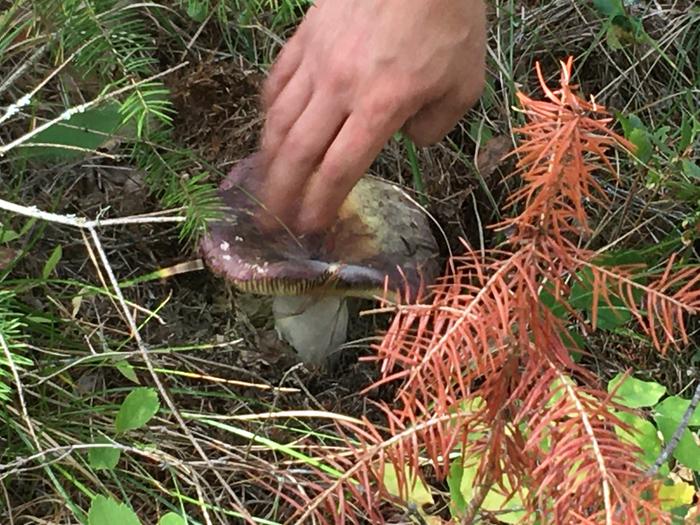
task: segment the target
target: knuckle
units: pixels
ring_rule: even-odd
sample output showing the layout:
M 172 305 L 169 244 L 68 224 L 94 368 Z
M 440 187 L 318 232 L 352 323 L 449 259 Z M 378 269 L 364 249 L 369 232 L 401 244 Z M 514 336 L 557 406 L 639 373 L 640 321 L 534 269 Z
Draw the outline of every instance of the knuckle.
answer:
M 283 124 L 283 120 L 276 116 L 270 116 L 267 121 L 262 134 L 262 143 L 267 149 L 272 147 L 276 148 L 280 145 L 285 135 L 288 131 L 288 127 Z
M 364 119 L 368 130 L 372 131 L 385 128 L 390 123 L 398 122 L 404 110 L 405 102 L 399 94 L 390 92 L 385 94 L 379 93 L 368 97 L 364 105 L 363 110 Z
M 295 165 L 312 163 L 317 155 L 316 150 L 316 144 L 306 136 L 300 133 L 291 133 L 286 139 L 284 147 L 287 153 L 286 158 Z
M 338 188 L 344 181 L 347 175 L 344 168 L 344 164 L 333 158 L 327 158 L 324 162 L 321 168 L 324 181 L 329 187 Z
M 345 64 L 343 60 L 334 60 L 330 63 L 334 65 L 329 66 L 324 74 L 324 78 L 329 88 L 336 92 L 343 92 L 349 89 L 353 81 L 354 75 L 350 68 Z
M 389 93 L 379 93 L 369 98 L 367 106 L 367 111 L 374 115 L 391 114 L 397 113 L 401 105 L 401 94 L 388 92 Z

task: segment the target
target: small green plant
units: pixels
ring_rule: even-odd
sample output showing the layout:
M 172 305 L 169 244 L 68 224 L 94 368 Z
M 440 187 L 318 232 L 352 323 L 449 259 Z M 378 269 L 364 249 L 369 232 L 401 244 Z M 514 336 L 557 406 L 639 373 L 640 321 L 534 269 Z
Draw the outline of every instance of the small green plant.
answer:
M 623 129 L 626 138 L 636 146 L 636 163 L 645 172 L 646 186 L 649 190 L 667 193 L 677 202 L 685 205 L 687 209 L 686 216 L 679 222 L 678 237 L 686 244 L 690 244 L 699 237 L 700 215 L 700 166 L 696 157 L 698 140 L 700 139 L 700 119 L 697 114 L 690 111 L 694 104 L 689 101 L 686 105 L 679 108 L 680 114 L 680 125 L 665 124 L 652 129 L 635 114 L 618 114 L 617 118 Z
M 106 525 L 110 524 L 131 525 L 141 525 L 141 522 L 136 515 L 133 510 L 124 504 L 120 503 L 113 499 L 98 495 L 92 501 L 88 515 L 88 525 Z
M 671 442 L 675 432 L 682 424 L 685 412 L 689 409 L 692 400 L 675 395 L 667 395 L 667 388 L 654 381 L 646 381 L 624 374 L 617 374 L 608 384 L 608 391 L 614 394 L 613 400 L 620 405 L 638 412 L 619 411 L 615 414 L 625 426 L 616 426 L 616 434 L 639 448 L 639 461 L 648 469 L 658 460 L 664 446 Z M 700 407 L 695 407 L 679 440 L 672 453 L 672 457 L 660 465 L 659 472 L 668 478 L 661 497 L 667 498 L 663 505 L 667 510 L 673 510 L 675 514 L 687 513 L 695 495 L 697 481 L 700 477 Z M 675 467 L 686 468 L 693 472 L 694 480 L 686 481 L 670 475 Z
M 158 411 L 160 407 L 157 393 L 154 388 L 140 387 L 132 390 L 123 401 L 115 418 L 114 425 L 116 434 L 121 434 L 144 427 Z M 120 449 L 112 446 L 110 440 L 101 436 L 94 443 L 105 447 L 91 448 L 88 455 L 91 467 L 97 470 L 112 470 L 117 466 L 121 453 Z
M 627 45 L 643 43 L 649 41 L 650 37 L 645 31 L 641 19 L 635 16 L 630 15 L 624 5 L 623 0 L 593 0 L 593 5 L 598 12 L 605 17 L 606 42 L 610 49 L 615 50 L 623 49 Z

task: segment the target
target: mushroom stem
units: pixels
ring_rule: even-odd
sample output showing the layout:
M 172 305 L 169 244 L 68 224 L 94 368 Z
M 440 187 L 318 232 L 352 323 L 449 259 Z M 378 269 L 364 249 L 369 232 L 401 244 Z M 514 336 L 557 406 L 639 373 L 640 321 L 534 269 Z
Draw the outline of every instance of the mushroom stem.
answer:
M 321 365 L 329 355 L 339 348 L 347 340 L 348 312 L 346 298 L 341 296 L 278 296 L 273 299 L 272 307 L 275 320 L 275 327 L 279 336 L 290 344 L 298 353 L 302 361 L 308 364 Z

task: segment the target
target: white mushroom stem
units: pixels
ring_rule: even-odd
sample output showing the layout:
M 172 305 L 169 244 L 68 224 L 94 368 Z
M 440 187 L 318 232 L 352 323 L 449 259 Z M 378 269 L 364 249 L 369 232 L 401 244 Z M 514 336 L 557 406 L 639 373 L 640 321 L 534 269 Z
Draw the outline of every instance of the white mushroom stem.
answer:
M 275 320 L 275 327 L 279 336 L 295 348 L 301 359 L 306 363 L 316 365 L 321 365 L 329 355 L 339 348 L 347 339 L 348 313 L 346 299 L 341 296 L 279 296 L 274 298 L 272 306 Z

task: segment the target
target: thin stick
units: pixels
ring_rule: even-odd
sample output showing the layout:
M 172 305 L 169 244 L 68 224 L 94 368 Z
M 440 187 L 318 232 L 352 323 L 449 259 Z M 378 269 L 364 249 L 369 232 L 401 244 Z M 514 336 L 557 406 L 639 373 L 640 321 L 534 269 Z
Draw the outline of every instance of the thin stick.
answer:
M 30 104 L 32 98 L 42 88 L 81 52 L 96 39 L 93 38 L 82 45 L 69 57 L 65 60 L 31 91 L 20 98 L 16 103 L 12 104 L 7 108 L 5 114 L 0 119 L 0 124 L 15 114 L 22 108 Z M 0 88 L 0 95 L 30 66 L 48 49 L 48 42 L 37 50 L 28 61 L 24 62 L 18 69 Z
M 48 42 L 46 43 L 35 50 L 35 51 L 28 59 L 23 61 L 21 65 L 0 85 L 0 96 L 27 70 L 30 69 L 49 48 Z
M 5 501 L 5 506 L 7 510 L 7 514 L 9 522 L 9 525 L 14 525 L 13 511 L 7 490 L 4 483 L 0 479 L 0 487 L 2 491 Z
M 656 475 L 661 466 L 667 461 L 678 445 L 684 433 L 695 410 L 700 402 L 700 383 L 698 383 L 693 396 L 679 424 L 675 430 L 672 436 L 652 465 L 645 471 L 645 476 L 650 477 Z
M 171 216 L 159 217 L 137 216 L 109 219 L 101 219 L 89 220 L 85 218 L 72 215 L 67 215 L 57 214 L 40 210 L 34 206 L 28 207 L 0 199 L 0 209 L 25 216 L 36 218 L 45 221 L 74 227 L 87 229 L 99 227 L 157 223 L 180 223 L 185 221 L 187 217 L 181 216 Z
M 74 115 L 85 111 L 95 106 L 108 99 L 112 99 L 137 87 L 167 75 L 189 64 L 189 62 L 184 62 L 175 66 L 144 79 L 140 81 L 102 95 L 90 101 L 65 110 L 59 116 L 40 125 L 13 141 L 5 145 L 0 146 L 0 157 L 4 156 L 7 152 L 29 140 L 31 138 L 59 122 L 68 120 Z

